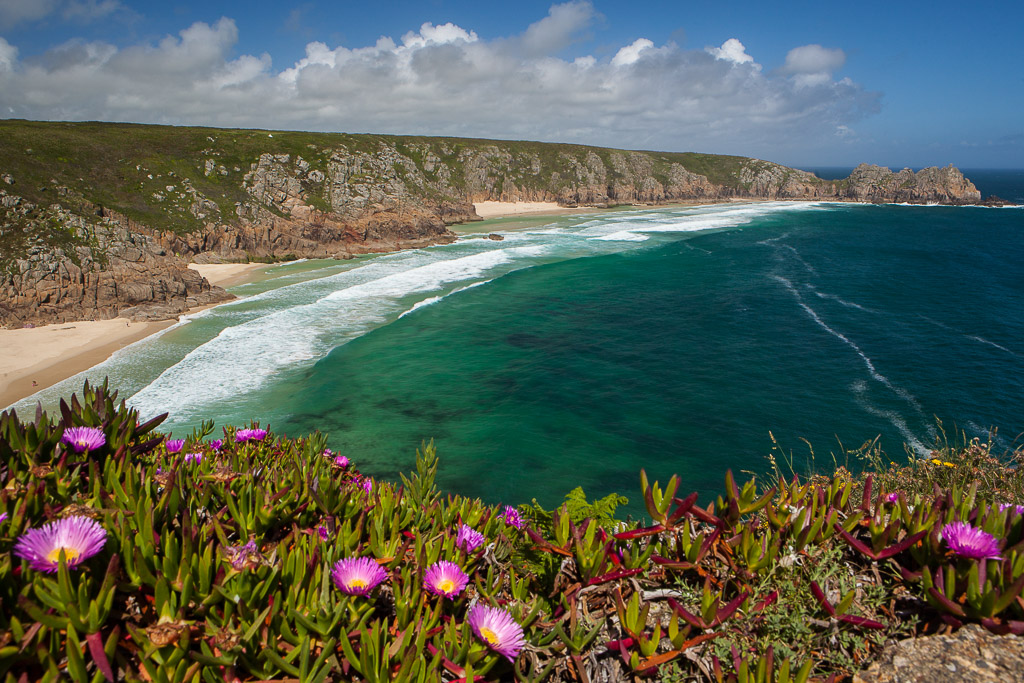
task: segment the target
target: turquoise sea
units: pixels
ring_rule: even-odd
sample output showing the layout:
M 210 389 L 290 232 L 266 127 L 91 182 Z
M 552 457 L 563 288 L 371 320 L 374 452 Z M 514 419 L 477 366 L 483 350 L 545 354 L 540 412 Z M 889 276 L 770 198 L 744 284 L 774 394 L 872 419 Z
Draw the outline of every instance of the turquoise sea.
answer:
M 609 211 L 530 220 L 524 229 L 508 218 L 460 227 L 474 232 L 449 245 L 347 261 L 305 261 L 269 267 L 257 282 L 233 289 L 242 299 L 196 315 L 160 335 L 131 346 L 102 365 L 17 405 L 20 413 L 79 389 L 85 377 L 110 379 L 145 416 L 170 411 L 166 428 L 183 437 L 204 418 L 238 426 L 252 419 L 290 437 L 325 431 L 332 449 L 350 456 L 365 473 L 393 480 L 412 467 L 421 440 L 434 438 L 440 453 L 442 487 L 495 502 L 556 504 L 569 489 L 581 484 L 592 498 L 620 491 L 639 513 L 639 468 L 664 481 L 674 471 L 706 501 L 720 490 L 726 469 L 765 472 L 773 435 L 801 467 L 812 445 L 819 465 L 831 466 L 831 456 L 876 437 L 893 459 L 926 453 L 938 434 L 935 418 L 979 438 L 998 426 L 1000 449 L 1019 444 L 1024 421 L 1024 209 L 770 202 L 702 207 Z M 984 193 L 1024 202 L 1024 171 L 966 171 Z

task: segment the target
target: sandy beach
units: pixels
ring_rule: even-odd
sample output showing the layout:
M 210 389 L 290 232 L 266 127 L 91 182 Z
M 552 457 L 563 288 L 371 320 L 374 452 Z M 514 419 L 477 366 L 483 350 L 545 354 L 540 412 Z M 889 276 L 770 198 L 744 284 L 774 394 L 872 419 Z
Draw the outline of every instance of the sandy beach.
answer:
M 532 214 L 538 214 L 557 215 L 589 211 L 593 211 L 593 208 L 574 208 L 564 207 L 554 202 L 515 202 L 486 201 L 474 203 L 475 210 L 480 217 L 485 219 Z
M 131 322 L 123 317 L 109 320 L 62 323 L 31 328 L 0 329 L 0 409 L 104 361 L 118 350 L 175 324 L 175 320 L 151 322 Z M 214 285 L 229 286 L 243 283 L 265 264 L 192 264 L 188 266 L 198 271 Z

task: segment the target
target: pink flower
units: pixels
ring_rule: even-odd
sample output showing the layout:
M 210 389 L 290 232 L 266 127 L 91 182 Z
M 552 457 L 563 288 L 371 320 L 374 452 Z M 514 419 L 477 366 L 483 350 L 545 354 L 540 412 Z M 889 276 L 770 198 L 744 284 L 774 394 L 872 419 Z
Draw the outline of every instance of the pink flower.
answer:
M 243 545 L 231 546 L 224 549 L 225 558 L 229 562 L 235 570 L 252 569 L 257 568 L 264 559 L 255 541 L 251 540 Z
M 375 588 L 387 578 L 387 573 L 374 559 L 366 557 L 352 557 L 339 560 L 334 566 L 332 572 L 332 578 L 336 587 L 344 593 L 351 595 L 366 596 Z
M 255 441 L 261 441 L 267 436 L 267 430 L 263 429 L 255 428 L 253 429 L 246 429 L 238 430 L 235 435 L 235 439 L 236 443 L 241 443 L 252 440 Z
M 998 540 L 992 535 L 965 522 L 955 522 L 944 526 L 941 531 L 941 537 L 945 541 L 951 552 L 958 556 L 973 559 L 1001 559 Z
M 892 492 L 885 496 L 884 500 L 888 503 L 895 503 L 899 502 L 899 496 L 900 496 L 899 492 Z
M 210 442 L 209 446 L 212 451 L 219 451 L 223 444 L 223 439 L 216 439 Z
M 63 552 L 68 569 L 79 566 L 84 561 L 100 552 L 105 544 L 106 532 L 100 524 L 90 518 L 82 516 L 74 516 L 45 524 L 40 528 L 30 529 L 17 540 L 14 547 L 14 554 L 29 561 L 31 569 L 51 573 L 58 571 L 60 554 Z
M 183 459 L 185 464 L 197 464 L 201 462 L 203 458 L 203 453 L 201 452 L 186 453 Z
M 168 440 L 165 445 L 168 453 L 176 453 L 181 451 L 184 445 L 184 440 L 179 439 L 177 440 Z
M 327 527 L 323 525 L 319 525 L 316 527 L 316 531 L 321 541 L 326 542 L 329 538 L 329 533 Z
M 368 477 L 364 477 L 361 483 L 361 486 L 366 493 L 371 493 L 373 486 L 373 482 L 372 478 L 367 476 Z
M 455 545 L 467 553 L 471 553 L 482 545 L 485 540 L 484 534 L 476 531 L 467 525 L 461 524 L 457 532 Z
M 1024 514 L 1024 505 L 1008 504 L 999 504 L 999 510 L 1003 511 L 1009 508 L 1012 508 L 1016 514 Z
M 517 529 L 523 529 L 524 523 L 518 509 L 506 505 L 499 517 L 503 519 L 506 525 L 514 527 Z
M 89 427 L 73 427 L 64 430 L 61 440 L 66 444 L 71 446 L 77 452 L 83 452 L 87 450 L 94 450 L 104 445 L 106 442 L 105 434 L 101 429 Z
M 4 513 L 0 513 L 0 523 L 3 523 L 7 519 L 9 515 L 7 512 L 2 512 Z
M 430 566 L 424 574 L 424 588 L 434 594 L 454 600 L 465 588 L 469 581 L 469 577 L 456 563 L 445 561 L 439 561 Z
M 335 455 L 333 461 L 334 466 L 341 468 L 346 468 L 349 464 L 349 460 L 346 456 L 342 455 Z
M 492 650 L 506 657 L 512 663 L 525 644 L 523 629 L 506 610 L 492 607 L 478 603 L 469 613 L 467 619 L 475 635 Z

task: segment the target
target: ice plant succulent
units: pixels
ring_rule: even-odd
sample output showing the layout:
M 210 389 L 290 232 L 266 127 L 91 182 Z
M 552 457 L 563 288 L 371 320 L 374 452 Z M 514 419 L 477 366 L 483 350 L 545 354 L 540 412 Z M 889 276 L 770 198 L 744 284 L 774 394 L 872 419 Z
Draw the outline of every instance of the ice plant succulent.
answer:
M 374 559 L 366 557 L 351 557 L 342 559 L 335 563 L 332 572 L 332 578 L 337 588 L 348 595 L 366 596 L 387 578 L 387 573 Z
M 517 529 L 523 529 L 524 523 L 518 509 L 511 507 L 513 506 L 506 505 L 499 517 L 504 520 L 505 524 L 516 528 Z
M 998 540 L 992 535 L 965 522 L 954 522 L 943 527 L 940 534 L 952 553 L 958 556 L 973 559 L 1001 559 Z
M 428 568 L 424 576 L 424 588 L 431 593 L 454 600 L 465 588 L 469 581 L 469 577 L 457 564 L 447 561 L 438 561 Z
M 484 535 L 465 524 L 461 524 L 457 532 L 455 545 L 467 553 L 471 553 L 481 546 L 485 540 Z
M 215 439 L 209 443 L 209 446 L 212 451 L 219 451 L 223 444 L 223 439 Z
M 65 429 L 61 439 L 65 444 L 69 445 L 77 452 L 83 452 L 87 450 L 93 450 L 102 446 L 106 443 L 105 435 L 101 429 L 89 427 L 73 427 Z
M 186 453 L 183 459 L 185 464 L 197 464 L 201 462 L 203 457 L 203 453 L 201 452 Z
M 478 603 L 468 614 L 468 621 L 475 635 L 486 644 L 488 648 L 504 656 L 512 663 L 525 644 L 523 629 L 512 617 L 508 611 Z
M 341 468 L 346 468 L 349 464 L 349 460 L 346 456 L 342 455 L 335 455 L 333 461 L 334 466 Z
M 60 558 L 62 551 L 68 568 L 74 568 L 101 551 L 106 541 L 106 532 L 100 524 L 90 518 L 82 516 L 73 516 L 48 523 L 39 528 L 30 529 L 17 540 L 14 547 L 14 554 L 29 561 L 31 568 L 35 570 L 52 573 L 58 570 Z
M 184 440 L 180 439 L 174 440 L 169 440 L 165 443 L 166 449 L 168 453 L 176 453 L 181 451 L 184 445 Z

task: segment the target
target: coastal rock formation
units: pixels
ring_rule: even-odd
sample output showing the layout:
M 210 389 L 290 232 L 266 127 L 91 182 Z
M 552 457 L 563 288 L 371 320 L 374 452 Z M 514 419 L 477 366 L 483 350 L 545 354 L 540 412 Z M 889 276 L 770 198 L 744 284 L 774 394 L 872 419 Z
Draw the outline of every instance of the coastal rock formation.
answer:
M 1014 635 L 997 636 L 974 624 L 970 624 L 949 635 L 924 637 L 904 640 L 888 645 L 869 668 L 853 677 L 854 683 L 931 683 L 935 681 L 950 683 L 1002 683 L 1006 681 L 1019 680 L 1024 669 L 1024 640 Z
M 208 263 L 303 258 L 336 258 L 451 242 L 455 237 L 448 225 L 479 219 L 473 201 L 551 201 L 569 207 L 723 201 L 734 198 L 963 204 L 980 202 L 980 193 L 955 167 L 893 171 L 863 164 L 844 180 L 823 180 L 810 173 L 755 159 L 705 154 L 643 152 L 540 143 L 361 135 L 242 131 L 144 126 L 0 121 L 0 325 L 47 323 L 118 315 L 173 317 L 195 303 L 220 300 L 227 295 L 186 268 L 188 261 Z
M 187 261 L 168 253 L 153 236 L 142 231 L 129 229 L 118 220 L 105 217 L 94 223 L 67 213 L 55 206 L 38 213 L 32 204 L 12 201 L 12 196 L 2 194 L 4 204 L 14 204 L 25 215 L 37 214 L 37 219 L 61 226 L 63 230 L 88 235 L 88 243 L 55 246 L 38 243 L 30 246 L 25 258 L 14 259 L 0 279 L 0 318 L 5 324 L 46 323 L 125 317 L 135 320 L 160 320 L 176 317 L 190 308 L 220 302 L 234 297 L 221 288 L 212 286 L 196 272 L 187 268 Z

